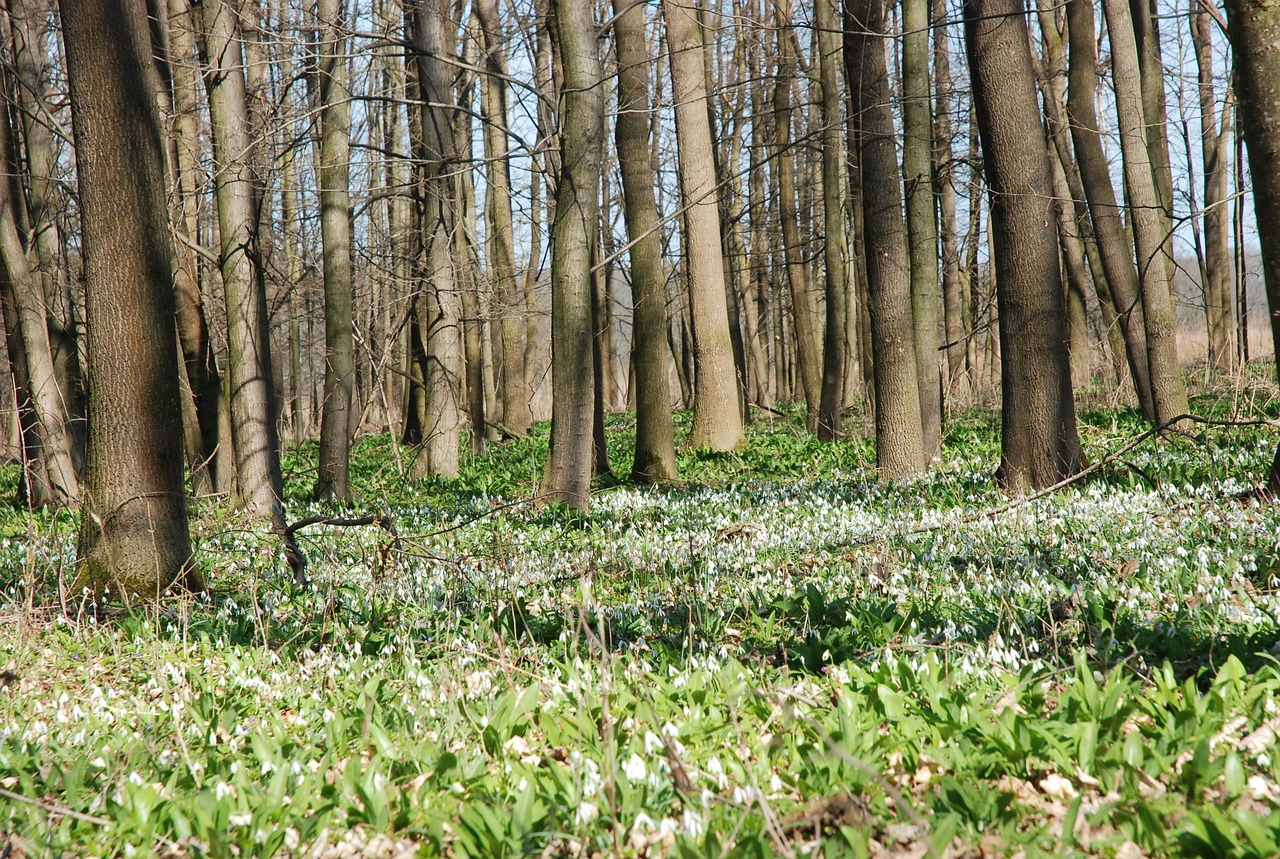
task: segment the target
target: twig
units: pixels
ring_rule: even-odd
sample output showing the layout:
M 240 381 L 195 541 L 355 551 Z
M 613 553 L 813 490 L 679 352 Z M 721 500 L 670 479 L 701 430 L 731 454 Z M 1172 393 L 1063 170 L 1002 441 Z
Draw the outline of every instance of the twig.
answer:
M 322 524 L 340 527 L 358 527 L 376 524 L 392 537 L 392 547 L 398 546 L 400 538 L 391 515 L 385 512 L 357 518 L 346 518 L 323 515 L 310 516 L 284 526 L 279 531 L 285 547 L 286 560 L 290 567 L 296 584 L 300 587 L 306 587 L 308 583 L 306 572 L 308 560 L 298 543 L 295 536 L 300 529 L 313 525 Z M 385 563 L 386 552 L 383 557 Z

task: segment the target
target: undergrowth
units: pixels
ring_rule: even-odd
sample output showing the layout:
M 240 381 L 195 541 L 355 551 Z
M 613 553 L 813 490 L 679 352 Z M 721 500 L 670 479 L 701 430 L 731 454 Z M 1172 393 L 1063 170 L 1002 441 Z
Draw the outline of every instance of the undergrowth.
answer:
M 1045 497 L 1014 504 L 993 487 L 1000 431 L 990 412 L 975 410 L 951 418 L 941 459 L 926 477 L 887 487 L 874 483 L 874 449 L 852 415 L 849 441 L 821 445 L 802 431 L 801 414 L 758 412 L 743 451 L 715 456 L 681 450 L 681 484 L 641 490 L 624 481 L 634 425 L 625 414 L 609 418 L 610 455 L 619 476 L 602 478 L 586 516 L 535 503 L 548 428 L 466 459 L 459 481 L 408 481 L 408 452 L 386 435 L 361 440 L 352 467 L 359 500 L 345 507 L 313 504 L 315 445 L 289 451 L 285 464 L 289 519 L 324 513 L 384 512 L 396 530 L 312 526 L 299 533 L 311 584 L 295 585 L 271 529 L 203 500 L 192 510 L 198 561 L 212 589 L 152 606 L 95 605 L 63 590 L 73 562 L 73 517 L 9 511 L 0 520 L 0 734 L 0 847 L 7 855 L 188 856 L 926 856 L 1280 856 L 1280 783 L 1277 642 L 1280 637 L 1280 508 L 1246 495 L 1264 476 L 1278 441 L 1271 427 L 1199 425 L 1192 435 L 1151 440 L 1116 458 L 1112 454 L 1146 428 L 1132 410 L 1084 409 L 1080 427 L 1093 477 Z M 1192 409 L 1214 419 L 1275 417 L 1275 397 L 1260 387 L 1211 390 Z

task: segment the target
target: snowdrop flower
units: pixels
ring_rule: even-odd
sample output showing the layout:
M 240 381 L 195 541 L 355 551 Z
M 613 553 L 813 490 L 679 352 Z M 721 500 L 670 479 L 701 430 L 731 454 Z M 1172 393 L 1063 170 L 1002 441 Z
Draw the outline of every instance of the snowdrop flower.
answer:
M 701 814 L 690 808 L 686 808 L 683 813 L 681 822 L 686 834 L 693 839 L 699 838 L 705 831 L 705 824 Z
M 599 812 L 598 807 L 594 803 L 587 801 L 583 801 L 578 807 L 575 814 L 575 824 L 581 826 L 590 822 L 596 818 Z
M 232 826 L 239 827 L 249 825 L 252 821 L 252 812 L 239 812 L 229 815 L 229 821 Z
M 629 781 L 634 782 L 641 781 L 645 779 L 647 775 L 647 768 L 642 758 L 633 753 L 629 759 L 624 763 L 623 768 L 624 773 Z

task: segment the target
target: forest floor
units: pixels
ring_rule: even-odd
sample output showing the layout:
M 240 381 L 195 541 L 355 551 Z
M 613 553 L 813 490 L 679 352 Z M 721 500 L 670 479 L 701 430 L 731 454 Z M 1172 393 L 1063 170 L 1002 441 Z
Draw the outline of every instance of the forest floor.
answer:
M 978 408 L 950 420 L 941 461 L 926 477 L 887 487 L 875 485 L 869 440 L 820 444 L 803 432 L 797 415 L 757 412 L 745 450 L 725 456 L 681 452 L 682 484 L 648 490 L 603 480 L 587 516 L 537 505 L 533 498 L 548 429 L 469 459 L 458 482 L 404 480 L 405 451 L 385 436 L 362 440 L 353 467 L 360 500 L 343 509 L 307 502 L 317 449 L 309 443 L 286 458 L 289 517 L 383 513 L 395 529 L 313 525 L 298 532 L 311 584 L 295 585 L 276 535 L 209 502 L 194 506 L 196 551 L 211 592 L 150 607 L 94 609 L 59 591 L 74 558 L 73 517 L 5 512 L 0 530 L 0 855 L 376 857 L 463 856 L 1229 856 L 1280 856 L 1280 505 L 1249 498 L 1280 442 L 1275 426 L 1198 425 L 1190 436 L 1139 441 L 1144 425 L 1130 410 L 1082 410 L 1081 437 L 1095 469 L 1086 479 L 1044 497 L 1011 501 L 992 485 L 998 454 L 998 417 Z M 1277 391 L 1259 379 L 1201 391 L 1192 410 L 1219 420 L 1275 419 Z M 632 420 L 610 418 L 612 463 L 623 474 L 629 464 Z

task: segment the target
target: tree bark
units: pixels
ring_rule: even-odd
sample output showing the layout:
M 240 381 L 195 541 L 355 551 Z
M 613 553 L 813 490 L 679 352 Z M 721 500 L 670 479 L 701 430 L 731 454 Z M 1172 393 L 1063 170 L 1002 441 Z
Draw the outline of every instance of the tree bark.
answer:
M 797 205 L 796 156 L 792 133 L 794 85 L 796 61 L 795 35 L 790 28 L 792 15 L 790 0 L 780 0 L 775 7 L 777 60 L 776 73 L 773 84 L 774 137 L 779 216 L 786 277 L 790 288 L 799 376 L 806 403 L 806 426 L 811 432 L 818 429 L 822 384 L 822 366 L 821 349 L 807 270 L 803 260 L 804 249 L 799 228 L 799 213 Z
M 557 0 L 555 9 L 564 74 L 563 117 L 561 128 L 561 172 L 556 193 L 552 258 L 552 373 L 553 397 L 550 457 L 543 475 L 542 493 L 552 500 L 585 511 L 588 507 L 592 473 L 595 387 L 592 347 L 592 265 L 596 236 L 604 128 L 603 70 L 597 42 L 594 6 L 587 0 Z
M 313 493 L 318 500 L 351 500 L 350 472 L 351 426 L 355 369 L 353 321 L 354 305 L 350 208 L 350 97 L 348 82 L 346 23 L 342 0 L 318 0 L 316 7 L 319 64 L 318 87 L 319 104 L 318 187 L 323 258 L 325 338 L 325 368 L 317 482 Z
M 67 426 L 63 395 L 48 329 L 45 292 L 38 268 L 32 264 L 24 238 L 28 221 L 15 148 L 14 134 L 8 116 L 0 116 L 0 162 L 11 175 L 0 182 L 0 257 L 8 287 L 14 331 L 22 342 L 20 348 L 25 378 L 25 395 L 17 405 L 26 413 L 27 444 L 24 448 L 27 503 L 33 506 L 73 506 L 80 501 L 80 493 Z
M 947 397 L 967 393 L 967 376 L 965 370 L 965 338 L 962 285 L 960 271 L 961 256 L 958 242 L 957 221 L 957 196 L 955 184 L 955 161 L 952 150 L 952 85 L 945 0 L 934 0 L 933 11 L 934 43 L 934 123 L 933 175 L 939 215 L 939 241 L 942 257 L 942 283 L 947 381 L 945 388 Z
M 632 365 L 635 377 L 636 439 L 631 479 L 646 484 L 677 479 L 671 406 L 669 352 L 665 341 L 669 323 L 666 307 L 666 279 L 663 267 L 659 216 L 654 195 L 655 176 L 650 159 L 649 116 L 651 105 L 649 64 L 652 57 L 646 31 L 645 7 L 625 0 L 615 0 L 613 25 L 618 67 L 618 115 L 615 127 L 615 142 L 621 175 L 629 243 L 630 275 L 633 299 Z
M 158 598 L 182 574 L 189 572 L 188 584 L 198 585 L 191 554 L 182 466 L 183 457 L 178 382 L 178 363 L 162 137 L 148 25 L 143 5 L 96 0 L 60 0 L 78 167 L 84 249 L 90 385 L 86 497 L 79 540 L 76 592 L 83 587 L 124 597 Z
M 254 173 L 249 158 L 252 149 L 242 43 L 237 31 L 238 8 L 225 0 L 204 0 L 200 8 L 206 86 L 211 114 L 215 180 L 221 250 L 221 269 L 226 301 L 228 333 L 228 382 L 236 467 L 236 501 L 258 517 L 278 515 L 282 494 L 265 285 L 259 265 Z
M 531 400 L 532 392 L 528 383 L 525 359 L 526 309 L 516 270 L 510 170 L 508 154 L 506 64 L 502 27 L 496 0 L 477 0 L 474 6 L 483 33 L 486 75 L 481 80 L 482 111 L 485 121 L 483 138 L 487 168 L 487 252 L 490 274 L 501 309 L 502 369 L 501 384 L 502 420 L 504 431 L 515 436 L 527 435 L 532 424 Z
M 713 153 L 707 110 L 707 84 L 702 55 L 702 39 L 696 8 L 676 0 L 663 0 L 675 107 L 680 181 L 685 226 L 682 244 L 686 268 L 693 331 L 695 379 L 695 415 L 689 443 L 693 448 L 727 452 L 744 444 L 743 422 L 738 402 L 737 378 L 729 327 Z
M 841 437 L 846 361 L 845 337 L 848 278 L 845 261 L 846 241 L 845 195 L 848 186 L 845 177 L 845 140 L 839 83 L 841 38 L 837 0 L 816 0 L 815 23 L 821 90 L 820 113 L 821 120 L 825 282 L 826 298 L 823 357 L 822 392 L 817 432 L 820 440 L 831 441 Z
M 1002 368 L 1001 465 L 996 479 L 1008 492 L 1021 493 L 1049 486 L 1079 470 L 1081 457 L 1071 385 L 1064 302 L 1052 197 L 1044 192 L 1053 188 L 1022 0 L 967 0 L 964 6 L 966 42 L 990 205 Z
M 921 403 L 922 442 L 926 457 L 931 459 L 940 453 L 942 404 L 938 340 L 939 311 L 941 302 L 938 273 L 939 252 L 931 164 L 932 142 L 929 77 L 929 0 L 902 0 L 902 84 L 903 158 L 915 346 Z
M 1161 184 L 1154 171 L 1165 168 L 1152 163 L 1149 133 L 1164 135 L 1163 127 L 1149 131 L 1146 107 L 1143 103 L 1138 51 L 1134 41 L 1134 30 L 1126 0 L 1103 0 L 1111 46 L 1118 124 L 1124 167 L 1126 191 L 1141 289 L 1148 357 L 1148 371 L 1157 426 L 1188 412 L 1188 402 L 1179 362 L 1175 313 L 1168 265 L 1172 258 L 1170 233 L 1166 226 L 1168 209 L 1159 191 Z
M 1232 279 L 1230 245 L 1230 219 L 1228 183 L 1229 166 L 1228 149 L 1231 140 L 1230 107 L 1223 105 L 1221 128 L 1217 119 L 1217 95 L 1211 39 L 1212 23 L 1210 13 L 1197 2 L 1192 2 L 1190 12 L 1191 34 L 1197 63 L 1203 179 L 1204 267 L 1203 288 L 1206 308 L 1209 364 L 1221 370 L 1230 370 L 1235 364 L 1236 348 L 1232 309 Z
M 413 300 L 419 339 L 423 351 L 419 356 L 423 381 L 421 427 L 422 444 L 413 466 L 415 477 L 433 475 L 450 478 L 458 476 L 461 414 L 462 337 L 453 232 L 457 227 L 456 182 L 452 172 L 457 169 L 451 105 L 453 68 L 447 59 L 455 53 L 448 0 L 417 0 L 413 7 L 411 39 L 416 59 L 419 102 L 417 146 L 421 154 L 420 221 L 421 247 L 418 277 L 422 283 Z
M 899 168 L 894 141 L 894 127 L 888 91 L 885 55 L 885 0 L 846 0 L 845 51 L 859 163 L 874 372 L 875 424 L 878 477 L 883 482 L 921 473 L 926 464 L 920 411 L 919 370 L 915 352 L 906 228 L 903 219 Z
M 1066 0 L 1069 59 L 1067 109 L 1073 143 L 1103 268 L 1124 338 L 1130 372 L 1141 409 L 1150 422 L 1157 421 L 1151 385 L 1150 362 L 1139 277 L 1127 241 L 1110 174 L 1110 166 L 1103 148 L 1095 106 L 1098 84 L 1093 0 Z
M 1274 354 L 1280 357 L 1280 54 L 1275 50 L 1280 41 L 1280 16 L 1273 5 L 1263 0 L 1226 0 L 1228 25 L 1235 65 L 1235 90 L 1238 100 L 1238 113 L 1248 151 L 1248 162 L 1253 184 L 1254 203 L 1267 297 Z M 1278 448 L 1264 489 L 1272 499 L 1280 495 L 1280 452 Z

